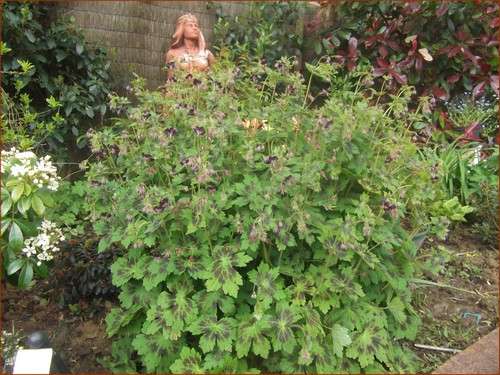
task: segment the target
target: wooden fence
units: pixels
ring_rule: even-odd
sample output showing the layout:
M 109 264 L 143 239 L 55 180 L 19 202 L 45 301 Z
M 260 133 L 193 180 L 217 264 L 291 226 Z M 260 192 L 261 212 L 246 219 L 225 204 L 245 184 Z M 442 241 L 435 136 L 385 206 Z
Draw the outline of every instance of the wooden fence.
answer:
M 116 66 L 122 82 L 130 82 L 134 73 L 147 80 L 148 88 L 154 89 L 163 84 L 166 77 L 166 71 L 162 70 L 165 65 L 165 54 L 169 47 L 172 35 L 175 29 L 175 25 L 179 16 L 189 12 L 196 14 L 207 43 L 207 49 L 212 47 L 214 40 L 214 25 L 216 21 L 215 6 L 213 2 L 196 1 L 72 1 L 64 2 L 55 2 L 55 9 L 59 15 L 64 15 L 74 18 L 76 26 L 84 29 L 89 40 L 96 41 L 110 50 L 110 58 L 116 62 Z M 219 3 L 225 13 L 233 15 L 243 13 L 245 9 L 245 1 L 225 1 Z

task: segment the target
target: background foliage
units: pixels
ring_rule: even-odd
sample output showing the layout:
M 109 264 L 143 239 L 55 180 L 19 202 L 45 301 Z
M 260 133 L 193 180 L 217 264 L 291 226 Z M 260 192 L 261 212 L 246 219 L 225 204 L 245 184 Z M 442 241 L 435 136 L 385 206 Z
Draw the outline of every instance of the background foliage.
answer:
M 2 115 L 8 116 L 8 126 L 3 127 L 3 139 L 6 144 L 17 146 L 26 141 L 21 135 L 31 139 L 31 147 L 41 147 L 62 158 L 85 146 L 86 138 L 80 136 L 85 135 L 87 129 L 100 123 L 106 113 L 106 101 L 112 82 L 110 75 L 110 62 L 104 49 L 86 39 L 83 31 L 75 26 L 71 19 L 54 20 L 51 16 L 49 5 L 44 3 L 22 2 L 2 2 L 2 49 L 9 48 L 9 53 L 2 53 Z M 27 63 L 30 69 L 25 69 Z

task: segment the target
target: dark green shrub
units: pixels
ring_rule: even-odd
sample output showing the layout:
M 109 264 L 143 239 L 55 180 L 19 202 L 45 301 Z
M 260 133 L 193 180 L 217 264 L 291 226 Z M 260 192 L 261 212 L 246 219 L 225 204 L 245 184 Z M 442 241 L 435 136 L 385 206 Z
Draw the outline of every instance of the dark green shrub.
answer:
M 15 109 L 9 108 L 14 113 L 25 113 L 26 109 L 21 107 L 28 97 L 27 106 L 36 116 L 24 126 L 28 127 L 25 132 L 34 136 L 35 146 L 49 146 L 53 153 L 58 149 L 60 159 L 67 152 L 74 153 L 75 149 L 84 147 L 86 142 L 85 134 L 87 129 L 100 123 L 106 112 L 106 102 L 110 87 L 110 63 L 105 49 L 87 40 L 82 30 L 76 27 L 71 19 L 54 20 L 52 16 L 53 12 L 47 3 L 13 2 L 2 2 L 2 45 L 12 50 L 8 53 L 2 55 L 2 92 L 10 97 Z M 33 67 L 28 74 L 22 74 L 22 61 L 28 61 Z M 14 134 L 10 133 L 11 138 L 4 141 L 17 146 L 19 141 Z M 58 105 L 47 107 L 47 98 Z
M 215 42 L 214 49 L 219 52 L 229 50 L 234 60 L 255 58 L 263 59 L 273 66 L 280 58 L 295 56 L 300 60 L 296 63 L 301 62 L 304 42 L 303 35 L 303 17 L 306 4 L 301 2 L 248 2 L 244 13 L 237 16 L 230 16 L 224 13 L 220 7 L 216 8 L 217 21 L 215 27 Z
M 63 255 L 63 261 L 60 263 L 65 272 L 61 280 L 57 280 L 65 287 L 59 301 L 60 306 L 71 304 L 81 301 L 90 302 L 100 299 L 110 300 L 117 297 L 119 289 L 112 284 L 110 267 L 120 253 L 120 251 L 116 250 L 100 253 L 97 250 L 98 240 L 93 239 L 83 240 L 77 240 L 71 239 L 61 246 L 61 250 Z

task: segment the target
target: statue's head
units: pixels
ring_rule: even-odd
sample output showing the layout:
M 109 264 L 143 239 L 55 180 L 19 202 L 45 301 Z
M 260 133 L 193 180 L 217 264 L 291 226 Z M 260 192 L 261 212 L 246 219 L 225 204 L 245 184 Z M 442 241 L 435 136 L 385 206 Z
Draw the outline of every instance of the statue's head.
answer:
M 175 32 L 172 37 L 172 42 L 170 48 L 177 48 L 183 45 L 184 41 L 184 25 L 189 22 L 194 23 L 198 25 L 198 21 L 196 17 L 191 13 L 183 15 L 178 19 Z M 198 46 L 201 51 L 205 50 L 205 40 L 201 31 L 199 29 L 198 42 Z

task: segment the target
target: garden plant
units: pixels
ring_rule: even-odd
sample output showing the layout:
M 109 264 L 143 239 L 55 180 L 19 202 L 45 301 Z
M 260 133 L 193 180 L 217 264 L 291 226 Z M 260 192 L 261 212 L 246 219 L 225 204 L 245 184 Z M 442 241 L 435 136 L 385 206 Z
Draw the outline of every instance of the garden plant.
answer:
M 120 305 L 107 315 L 108 335 L 115 337 L 111 357 L 104 362 L 114 372 L 200 373 L 245 372 L 414 372 L 417 361 L 403 340 L 416 338 L 420 319 L 412 307 L 411 279 L 421 274 L 412 237 L 411 216 L 430 214 L 427 205 L 444 200 L 446 194 L 432 176 L 434 166 L 422 159 L 409 134 L 413 122 L 421 118 L 406 108 L 413 89 L 405 86 L 389 107 L 374 106 L 360 93 L 359 85 L 346 92 L 339 89 L 335 63 L 308 65 L 308 79 L 292 70 L 292 60 L 281 60 L 271 67 L 259 59 L 239 67 L 223 58 L 208 75 L 187 74 L 172 78 L 159 91 L 147 91 L 140 77 L 129 87 L 136 100 L 112 95 L 111 107 L 118 115 L 111 127 L 87 134 L 96 159 L 86 170 L 94 229 L 100 237 L 99 251 L 120 246 L 127 250 L 112 266 L 113 283 L 120 288 Z M 323 105 L 316 106 L 308 91 L 312 76 L 328 84 Z M 360 82 L 367 77 L 358 72 Z
M 280 2 L 253 4 L 248 15 L 234 20 L 219 11 L 216 32 L 221 36 L 216 65 L 206 74 L 177 74 L 156 91 L 149 91 L 143 78 L 136 76 L 124 97 L 110 91 L 110 66 L 105 50 L 89 43 L 71 21 L 50 23 L 45 3 L 3 2 L 2 55 L 2 176 L 2 279 L 24 289 L 46 274 L 56 254 L 65 252 L 64 266 L 77 270 L 60 278 L 67 288 L 58 303 L 77 316 L 87 301 L 113 306 L 106 318 L 108 336 L 113 339 L 110 356 L 101 361 L 110 372 L 123 373 L 416 373 L 420 364 L 411 344 L 418 336 L 422 318 L 417 310 L 418 285 L 439 285 L 423 276 L 437 275 L 452 254 L 442 245 L 422 249 L 416 239 L 428 234 L 445 240 L 455 224 L 471 219 L 490 240 L 498 235 L 498 149 L 497 140 L 498 94 L 498 5 L 489 3 L 387 3 L 383 2 L 315 3 L 304 24 L 290 25 L 290 20 L 304 13 L 309 4 Z M 84 172 L 61 181 L 61 164 L 52 164 L 49 152 L 58 161 L 72 161 Z M 90 157 L 81 163 L 68 154 L 68 143 L 88 149 Z M 319 56 L 306 63 L 297 60 L 310 42 Z M 19 340 L 16 335 L 4 352 L 12 355 Z M 2 332 L 5 343 L 10 333 Z

